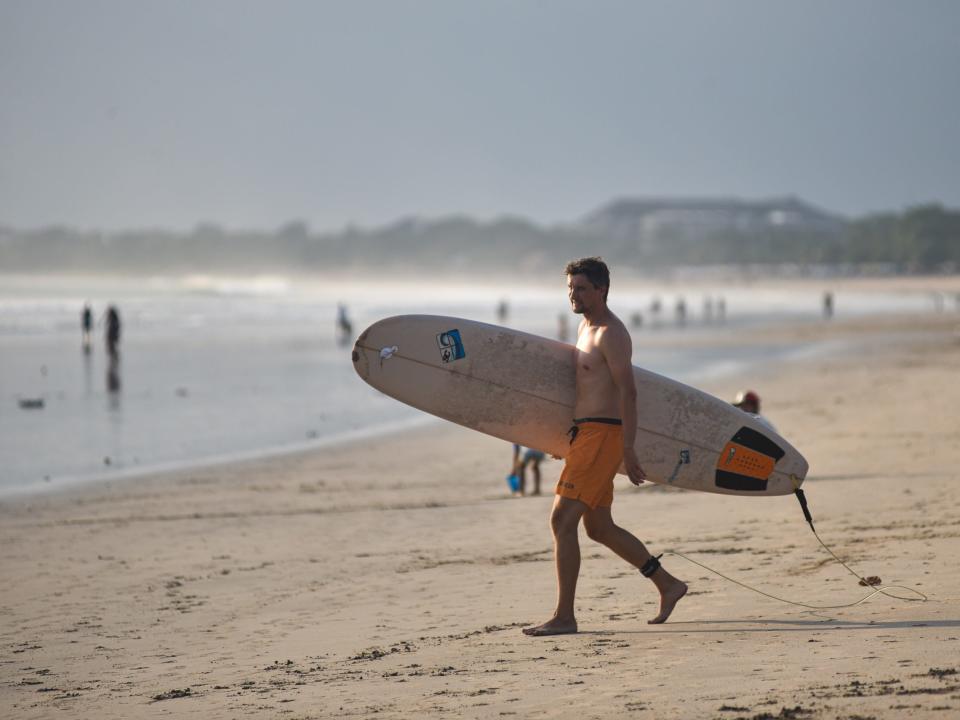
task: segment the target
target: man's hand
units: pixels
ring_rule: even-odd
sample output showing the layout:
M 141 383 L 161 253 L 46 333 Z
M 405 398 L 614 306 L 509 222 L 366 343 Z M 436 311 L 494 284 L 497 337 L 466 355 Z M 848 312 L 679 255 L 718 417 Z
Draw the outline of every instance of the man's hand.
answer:
M 635 451 L 633 448 L 626 448 L 624 451 L 624 465 L 630 480 L 634 485 L 640 485 L 646 480 L 646 474 L 640 464 Z

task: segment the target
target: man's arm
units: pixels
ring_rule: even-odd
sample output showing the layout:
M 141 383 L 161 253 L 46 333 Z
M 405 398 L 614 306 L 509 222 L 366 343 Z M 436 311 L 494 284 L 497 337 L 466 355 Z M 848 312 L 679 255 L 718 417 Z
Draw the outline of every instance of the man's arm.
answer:
M 632 366 L 632 344 L 629 334 L 624 327 L 611 327 L 604 335 L 601 344 L 613 381 L 618 389 L 622 422 L 624 466 L 632 483 L 638 485 L 644 481 L 646 474 L 639 462 L 634 448 L 637 425 L 637 395 Z

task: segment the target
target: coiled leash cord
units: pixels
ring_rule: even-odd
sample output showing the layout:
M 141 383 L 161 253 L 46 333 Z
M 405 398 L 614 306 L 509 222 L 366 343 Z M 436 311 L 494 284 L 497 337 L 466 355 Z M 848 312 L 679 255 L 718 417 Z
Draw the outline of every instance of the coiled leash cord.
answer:
M 917 601 L 923 602 L 928 600 L 927 596 L 914 588 L 898 585 L 891 585 L 878 587 L 861 599 L 851 603 L 836 605 L 813 605 L 778 597 L 730 577 L 714 569 L 675 550 L 666 550 L 664 554 L 679 557 L 712 573 L 730 582 L 769 598 L 783 603 L 815 610 L 827 610 L 847 608 L 861 604 L 879 594 L 895 599 L 912 602 Z M 804 493 L 799 487 L 796 478 L 792 477 L 795 488 L 794 492 L 800 503 L 804 516 L 820 545 L 841 565 L 859 580 L 861 584 L 870 587 L 871 583 L 852 569 L 831 550 L 822 540 L 815 529 L 812 517 L 809 511 Z M 888 592 L 890 590 L 902 590 L 912 594 L 916 597 L 906 597 Z

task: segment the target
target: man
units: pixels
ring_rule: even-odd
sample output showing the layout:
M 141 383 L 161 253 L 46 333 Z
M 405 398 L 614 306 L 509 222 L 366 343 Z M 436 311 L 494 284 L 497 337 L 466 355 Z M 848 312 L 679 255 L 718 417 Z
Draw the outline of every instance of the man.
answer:
M 635 536 L 612 521 L 613 479 L 622 462 L 632 483 L 639 485 L 646 477 L 634 449 L 637 421 L 637 397 L 632 368 L 632 343 L 626 327 L 608 308 L 609 270 L 600 258 L 586 258 L 568 263 L 566 269 L 569 299 L 574 313 L 582 315 L 574 357 L 576 372 L 576 393 L 571 448 L 558 484 L 550 521 L 554 538 L 559 600 L 555 613 L 545 624 L 522 630 L 525 634 L 535 636 L 577 633 L 574 604 L 580 561 L 578 527 L 582 518 L 588 537 L 604 545 L 638 569 L 653 582 L 660 594 L 660 613 L 649 623 L 656 624 L 666 621 L 677 603 L 687 592 L 687 585 L 669 574 Z

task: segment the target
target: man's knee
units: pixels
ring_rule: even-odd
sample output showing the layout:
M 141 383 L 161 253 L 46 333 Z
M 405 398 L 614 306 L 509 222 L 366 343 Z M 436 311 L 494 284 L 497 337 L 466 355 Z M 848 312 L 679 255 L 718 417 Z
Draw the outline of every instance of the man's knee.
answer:
M 599 523 L 594 522 L 590 523 L 585 523 L 585 528 L 587 536 L 594 541 L 603 544 L 608 540 L 614 527 L 611 523 Z
M 557 536 L 565 534 L 576 533 L 580 520 L 580 513 L 571 512 L 569 508 L 555 507 L 550 516 L 550 526 L 554 535 Z

